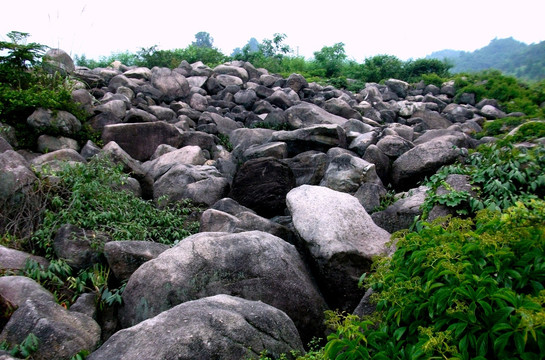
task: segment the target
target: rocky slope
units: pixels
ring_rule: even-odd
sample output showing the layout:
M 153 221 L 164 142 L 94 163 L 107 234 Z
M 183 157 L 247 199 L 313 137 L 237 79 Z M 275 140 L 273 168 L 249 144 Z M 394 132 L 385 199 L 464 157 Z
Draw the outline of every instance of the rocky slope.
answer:
M 454 103 L 455 85 L 411 85 L 393 78 L 382 85 L 370 83 L 358 94 L 307 82 L 301 75 L 293 74 L 286 79 L 243 62 L 227 63 L 212 69 L 200 63 L 181 63 L 178 68 L 129 68 L 121 64 L 97 69 L 76 68 L 73 74 L 82 83 L 72 96 L 87 109 L 91 126 L 102 134 L 102 148 L 93 143 L 79 144 L 73 138 L 82 125 L 72 114 L 39 109 L 28 118 L 27 124 L 39 130 L 54 128 L 62 136 L 41 135 L 36 152 L 12 150 L 13 137 L 0 136 L 0 201 L 10 198 L 34 182 L 41 165 L 65 160 L 84 163 L 96 154 L 109 154 L 132 178 L 132 191 L 146 199 L 174 202 L 188 198 L 207 207 L 200 219 L 200 232 L 170 248 L 158 244 L 130 241 L 105 244 L 104 255 L 118 280 L 128 279 L 121 308 L 110 317 L 108 330 L 96 316 L 96 308 L 83 296 L 69 311 L 53 302 L 50 294 L 31 279 L 17 276 L 0 276 L 0 297 L 18 307 L 0 333 L 0 340 L 18 344 L 31 332 L 44 344 L 35 359 L 68 358 L 84 348 L 92 352 L 90 359 L 126 359 L 138 356 L 172 359 L 212 358 L 238 359 L 257 355 L 266 348 L 272 356 L 298 349 L 314 337 L 324 337 L 323 312 L 327 309 L 354 310 L 364 295 L 356 285 L 361 274 L 369 270 L 374 256 L 391 254 L 390 233 L 409 226 L 426 194 L 419 182 L 444 165 L 455 162 L 479 143 L 471 135 L 480 131 L 484 121 L 506 116 L 492 99 L 475 104 L 472 94 L 461 96 L 462 103 Z M 57 255 L 80 269 L 100 260 L 82 251 L 80 230 L 67 224 L 58 234 Z M 0 268 L 4 271 L 22 268 L 28 255 L 0 246 Z M 390 187 L 404 194 L 403 199 L 383 211 L 373 212 Z

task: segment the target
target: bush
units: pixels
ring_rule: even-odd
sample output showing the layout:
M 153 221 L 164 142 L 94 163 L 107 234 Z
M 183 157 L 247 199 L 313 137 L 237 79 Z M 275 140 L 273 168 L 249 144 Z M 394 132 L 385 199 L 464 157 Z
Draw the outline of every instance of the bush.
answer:
M 25 33 L 13 32 L 7 35 L 13 42 L 0 42 L 0 51 L 7 51 L 7 56 L 0 56 L 0 121 L 14 127 L 16 131 L 16 137 L 21 148 L 34 148 L 37 138 L 40 134 L 34 131 L 27 125 L 26 120 L 36 108 L 40 107 L 52 110 L 64 110 L 73 114 L 83 123 L 86 119 L 86 114 L 72 99 L 70 83 L 58 74 L 52 75 L 47 74 L 40 66 L 41 58 L 46 47 L 37 43 L 24 44 L 24 40 L 29 36 Z
M 545 350 L 545 235 L 545 201 L 532 200 L 525 203 L 520 202 L 503 212 L 487 210 L 480 211 L 474 219 L 442 219 L 433 223 L 421 223 L 416 232 L 395 234 L 398 249 L 392 257 L 379 260 L 374 264 L 376 272 L 366 279 L 367 285 L 375 291 L 373 298 L 377 303 L 378 321 L 363 320 L 353 316 L 337 316 L 336 332 L 327 337 L 329 341 L 324 350 L 327 358 L 338 359 L 423 359 L 435 358 L 466 359 L 504 359 L 508 358 L 539 359 Z
M 470 155 L 463 164 L 454 164 L 440 169 L 426 184 L 430 189 L 423 205 L 423 218 L 425 219 L 428 213 L 436 203 L 459 209 L 463 215 L 471 215 L 479 210 L 487 208 L 492 209 L 505 209 L 520 201 L 545 197 L 545 175 L 542 170 L 545 166 L 545 146 L 538 146 L 528 149 L 520 147 L 516 147 L 509 143 L 500 144 L 483 145 Z M 469 193 L 453 191 L 444 195 L 437 195 L 436 191 L 441 185 L 445 185 L 445 179 L 450 174 L 459 174 L 468 175 L 472 184 L 478 193 L 478 197 L 471 197 Z
M 65 224 L 71 224 L 84 229 L 107 233 L 114 240 L 144 240 L 172 244 L 190 235 L 198 230 L 198 223 L 188 221 L 189 215 L 200 210 L 188 201 L 179 203 L 170 208 L 159 209 L 151 202 L 142 200 L 128 191 L 120 191 L 119 187 L 126 183 L 126 176 L 122 173 L 121 168 L 113 165 L 108 158 L 94 158 L 87 164 L 66 165 L 60 172 L 44 171 L 42 177 L 53 175 L 59 179 L 53 191 L 48 192 L 49 205 L 44 211 L 42 224 L 32 236 L 32 244 L 51 257 L 52 240 L 58 229 Z

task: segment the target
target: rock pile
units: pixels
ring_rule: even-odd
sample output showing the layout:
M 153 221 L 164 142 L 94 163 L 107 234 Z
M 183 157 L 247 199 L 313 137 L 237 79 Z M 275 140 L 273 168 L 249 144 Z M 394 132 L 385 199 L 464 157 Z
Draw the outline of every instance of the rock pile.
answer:
M 89 124 L 102 135 L 103 148 L 92 143 L 78 144 L 74 137 L 83 125 L 71 114 L 38 109 L 28 119 L 27 124 L 38 131 L 51 128 L 62 137 L 42 136 L 37 147 L 43 154 L 12 150 L 16 143 L 7 125 L 0 134 L 0 201 L 8 202 L 37 179 L 32 169 L 60 161 L 86 162 L 90 157 L 107 153 L 132 176 L 132 192 L 157 202 L 161 197 L 173 202 L 188 198 L 207 207 L 201 218 L 201 231 L 171 248 L 138 242 L 112 243 L 105 240 L 104 254 L 96 254 L 69 223 L 61 230 L 73 235 L 58 234 L 59 254 L 83 267 L 103 255 L 118 279 L 128 281 L 113 331 L 103 328 L 103 345 L 97 349 L 101 329 L 86 306 L 77 306 L 69 311 L 52 302 L 52 295 L 31 280 L 14 276 L 0 277 L 0 300 L 19 306 L 0 334 L 0 341 L 21 342 L 28 333 L 34 333 L 46 346 L 40 350 L 40 359 L 67 358 L 83 349 L 94 351 L 89 359 L 164 358 L 207 358 L 220 352 L 225 359 L 238 359 L 267 350 L 274 355 L 300 349 L 313 337 L 324 337 L 323 313 L 327 308 L 354 311 L 364 293 L 356 286 L 360 275 L 369 270 L 372 256 L 391 254 L 394 249 L 387 246 L 391 232 L 407 227 L 420 210 L 426 188 L 416 188 L 419 182 L 442 166 L 456 161 L 479 143 L 470 136 L 479 131 L 485 120 L 506 116 L 492 100 L 474 104 L 469 93 L 454 102 L 454 84 L 447 83 L 440 87 L 389 80 L 383 85 L 369 83 L 358 94 L 308 82 L 296 73 L 286 79 L 244 62 L 232 62 L 210 68 L 201 63 L 190 64 L 183 61 L 177 69 L 130 67 L 88 69 L 77 66 L 73 74 L 83 85 L 72 96 L 89 112 Z M 385 210 L 369 215 L 387 192 L 388 185 L 399 192 L 406 191 L 404 199 Z M 0 248 L 1 269 L 18 268 L 26 255 Z

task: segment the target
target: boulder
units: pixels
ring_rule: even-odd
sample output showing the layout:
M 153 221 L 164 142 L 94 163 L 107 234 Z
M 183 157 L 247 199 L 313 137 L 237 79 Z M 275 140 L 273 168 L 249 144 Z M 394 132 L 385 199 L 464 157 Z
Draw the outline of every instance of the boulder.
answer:
M 309 340 L 314 336 L 320 336 L 323 329 L 323 312 L 326 308 L 324 301 L 307 272 L 306 267 L 294 246 L 273 235 L 258 231 L 252 231 L 233 234 L 202 232 L 189 237 L 156 258 L 145 263 L 131 276 L 123 294 L 124 304 L 120 310 L 120 319 L 123 327 L 131 326 L 184 302 L 219 294 L 235 295 L 250 300 L 260 300 L 283 311 L 292 319 L 304 340 Z
M 354 195 L 367 212 L 370 213 L 374 211 L 381 204 L 381 200 L 387 193 L 386 188 L 381 184 L 368 182 L 362 184 L 358 189 Z
M 362 119 L 361 114 L 350 106 L 346 101 L 340 98 L 331 98 L 325 102 L 323 106 L 325 110 L 332 114 L 340 116 L 346 119 Z
M 137 160 L 144 161 L 148 160 L 153 154 L 158 146 L 162 144 L 167 144 L 175 147 L 179 147 L 181 140 L 181 136 L 179 131 L 174 125 L 161 121 L 149 123 L 118 124 L 105 126 L 101 136 L 104 143 L 114 141 L 133 158 Z
M 73 73 L 75 70 L 75 66 L 73 61 L 69 54 L 63 50 L 58 48 L 56 49 L 49 49 L 43 57 L 43 66 L 46 71 L 51 74 L 54 74 L 58 72 L 61 76 L 66 76 Z
M 328 161 L 328 157 L 325 153 L 311 150 L 299 154 L 293 157 L 284 160 L 286 164 L 291 168 L 296 180 L 296 186 L 300 186 L 305 184 L 310 185 L 319 185 L 319 184 L 325 173 Z
M 39 136 L 37 142 L 37 150 L 42 153 L 46 153 L 63 149 L 71 149 L 77 151 L 80 149 L 77 141 L 73 139 L 61 136 L 57 137 L 52 136 L 43 134 Z
M 371 216 L 373 220 L 377 225 L 391 233 L 404 229 L 408 229 L 413 224 L 415 217 L 421 215 L 422 213 L 421 207 L 426 197 L 427 188 L 423 186 L 410 190 L 407 193 L 398 195 L 398 200 L 384 210 L 379 212 L 375 212 Z
M 6 270 L 15 271 L 24 269 L 28 261 L 32 261 L 37 263 L 45 268 L 47 268 L 49 264 L 48 260 L 40 256 L 33 255 L 17 250 L 13 249 L 0 245 L 0 273 L 4 273 Z
M 438 138 L 416 146 L 412 149 L 406 152 L 396 159 L 392 165 L 391 178 L 393 184 L 397 189 L 406 190 L 414 187 L 420 181 L 436 172 L 441 166 L 453 163 L 465 153 L 462 149 L 454 147 L 452 143 L 442 138 Z
M 394 79 L 390 79 L 385 81 L 385 84 L 388 88 L 391 91 L 401 98 L 405 98 L 407 96 L 407 92 L 409 87 L 409 83 L 400 80 Z
M 252 159 L 267 157 L 272 157 L 278 159 L 282 159 L 286 158 L 288 154 L 287 149 L 287 144 L 283 142 L 270 142 L 265 144 L 259 145 L 253 145 L 248 148 L 243 154 L 243 159 L 244 161 Z
M 390 234 L 377 226 L 356 198 L 348 194 L 335 191 L 325 187 L 304 185 L 291 190 L 287 196 L 287 205 L 292 215 L 294 228 L 302 240 L 311 262 L 311 267 L 316 270 L 315 276 L 327 302 L 330 307 L 350 311 L 354 309 L 363 295 L 363 290 L 358 289 L 358 280 L 362 274 L 370 270 L 373 257 L 379 255 L 385 255 L 391 252 L 386 245 L 390 239 Z
M 160 101 L 168 103 L 181 99 L 189 95 L 190 88 L 187 79 L 182 75 L 167 68 L 161 68 L 156 67 L 152 68 L 151 85 L 155 88 L 160 91 L 161 94 Z
M 292 157 L 303 152 L 311 150 L 326 152 L 331 148 L 336 147 L 347 148 L 347 141 L 346 134 L 341 126 L 333 124 L 323 124 L 321 125 L 315 125 L 291 131 L 277 131 L 272 134 L 271 141 L 285 142 L 287 144 L 288 152 L 288 156 Z
M 83 350 L 92 351 L 97 347 L 100 340 L 100 327 L 92 318 L 81 313 L 71 312 L 54 302 L 54 296 L 30 278 L 19 276 L 5 276 L 0 278 L 0 297 L 5 299 L 17 307 L 0 334 L 0 342 L 6 341 L 11 344 L 21 344 L 26 337 L 31 333 L 38 338 L 39 350 L 32 355 L 33 359 L 47 360 L 52 359 L 62 359 L 69 358 Z
M 343 153 L 332 158 L 330 161 L 320 185 L 334 190 L 351 194 L 354 194 L 363 183 L 374 183 L 382 185 L 381 181 L 377 176 L 374 165 L 358 157 L 347 153 Z
M 376 145 L 381 152 L 389 157 L 394 159 L 413 148 L 415 146 L 411 142 L 399 136 L 393 135 L 386 135 L 379 140 Z
M 119 331 L 86 359 L 91 360 L 144 359 L 177 359 L 184 360 L 220 358 L 236 360 L 259 356 L 266 350 L 268 355 L 278 358 L 283 354 L 289 354 L 293 350 L 303 352 L 302 342 L 292 321 L 284 312 L 262 302 L 247 300 L 227 295 L 217 295 L 192 301 L 188 301 L 130 328 Z
M 375 170 L 377 174 L 384 184 L 386 184 L 389 182 L 390 158 L 385 154 L 375 145 L 371 143 L 366 149 L 362 157 L 365 160 L 375 165 Z
M 139 266 L 146 262 L 155 258 L 168 249 L 170 249 L 168 245 L 147 241 L 113 241 L 105 244 L 104 247 L 104 254 L 109 265 L 116 278 L 120 281 L 127 281 Z
M 30 165 L 23 156 L 12 150 L 8 150 L 0 154 L 0 201 L 4 201 L 10 199 L 15 194 L 19 192 L 36 181 L 37 179 L 34 173 L 30 169 Z
M 27 119 L 27 124 L 40 133 L 59 133 L 63 135 L 70 136 L 79 132 L 82 127 L 81 123 L 75 116 L 68 112 L 60 110 L 54 113 L 50 110 L 48 110 L 41 108 L 37 108 Z
M 53 165 L 55 164 L 59 164 L 63 162 L 86 163 L 86 161 L 76 150 L 72 149 L 62 149 L 51 152 L 38 156 L 31 160 L 31 166 L 39 167 L 45 164 Z
M 285 91 L 279 89 L 265 99 L 265 101 L 269 102 L 269 103 L 278 107 L 281 109 L 285 110 L 293 106 L 293 101 L 288 95 Z
M 442 115 L 446 118 L 453 123 L 463 123 L 470 119 L 474 118 L 474 111 L 473 111 L 465 106 L 460 105 L 452 103 L 446 106 L 443 110 Z
M 377 143 L 379 135 L 377 131 L 370 131 L 357 136 L 357 137 L 350 142 L 348 148 L 356 153 L 361 156 L 364 155 L 368 147 Z
M 287 164 L 278 159 L 269 157 L 249 160 L 242 165 L 235 175 L 233 182 L 230 196 L 242 205 L 248 207 L 257 212 L 261 216 L 269 218 L 278 215 L 283 215 L 285 207 L 285 196 L 295 185 L 295 178 L 291 170 Z
M 321 124 L 326 124 L 343 125 L 346 123 L 347 119 L 329 112 L 314 104 L 303 102 L 302 103 L 289 107 L 286 111 L 287 118 L 290 125 L 297 129 Z
M 412 117 L 421 119 L 422 123 L 425 127 L 424 130 L 431 129 L 443 129 L 447 128 L 453 124 L 444 117 L 440 115 L 437 111 L 427 110 L 419 110 L 414 113 Z
M 155 202 L 163 205 L 179 201 L 186 199 L 190 199 L 197 203 L 205 204 L 209 206 L 213 204 L 225 196 L 229 189 L 229 183 L 215 167 L 204 165 L 176 164 L 163 174 L 160 178 L 155 181 L 153 188 L 153 194 Z M 160 202 L 163 196 L 167 196 L 164 202 Z
M 4 137 L 0 136 L 0 154 L 9 150 L 12 150 L 13 152 L 13 148 L 11 145 Z M 1 127 L 0 130 L 1 132 Z
M 35 281 L 25 276 L 0 276 L 0 296 L 15 307 L 21 306 L 29 299 L 54 302 L 55 301 L 54 296 Z
M 225 64 L 222 64 L 217 66 L 212 70 L 217 74 L 231 75 L 240 78 L 243 82 L 247 82 L 249 79 L 249 75 L 247 71 L 242 67 Z
M 35 299 L 29 299 L 19 306 L 13 314 L 0 335 L 0 341 L 5 341 L 12 344 L 20 344 L 32 333 L 38 339 L 39 351 L 32 355 L 33 359 L 41 360 L 58 359 L 68 359 L 83 350 L 92 351 L 98 346 L 100 339 L 100 327 L 93 319 L 84 314 L 76 312 L 70 312 L 61 306 L 52 301 L 46 301 Z
M 484 105 L 480 110 L 481 115 L 485 117 L 490 120 L 499 119 L 506 117 L 506 114 L 502 111 L 495 107 L 491 105 Z
M 153 198 L 153 180 L 146 172 L 139 161 L 134 159 L 128 154 L 115 142 L 111 141 L 105 145 L 98 155 L 99 156 L 104 156 L 117 165 L 121 165 L 124 172 L 128 174 L 139 182 L 142 192 L 142 197 L 147 200 Z
M 166 153 L 152 160 L 146 162 L 142 164 L 143 168 L 150 177 L 156 180 L 169 170 L 172 167 L 177 164 L 203 165 L 207 160 L 203 151 L 199 146 L 189 145 Z
M 293 240 L 291 239 L 292 233 L 288 228 L 273 221 L 262 217 L 256 214 L 253 210 L 239 205 L 242 208 L 247 209 L 233 213 L 228 210 L 223 210 L 216 209 L 217 203 L 211 208 L 206 210 L 202 215 L 200 221 L 200 232 L 223 232 L 236 233 L 256 230 L 265 232 L 281 238 L 289 242 Z
M 146 80 L 150 81 L 152 76 L 152 72 L 149 68 L 145 67 L 137 67 L 128 70 L 123 73 L 127 78 Z
M 57 257 L 66 261 L 73 269 L 78 270 L 90 267 L 97 263 L 103 262 L 102 252 L 105 243 L 110 241 L 109 237 L 105 234 L 98 233 L 94 231 L 82 229 L 70 224 L 66 224 L 61 226 L 56 235 L 53 242 L 53 248 Z

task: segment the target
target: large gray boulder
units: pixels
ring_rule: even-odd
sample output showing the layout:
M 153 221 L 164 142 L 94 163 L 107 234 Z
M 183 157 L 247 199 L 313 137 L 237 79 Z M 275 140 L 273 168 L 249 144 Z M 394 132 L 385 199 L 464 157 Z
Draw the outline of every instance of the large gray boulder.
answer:
M 350 106 L 346 101 L 340 98 L 331 98 L 324 103 L 324 109 L 330 113 L 336 115 L 340 116 L 346 119 L 362 119 L 361 114 Z
M 369 270 L 374 256 L 385 255 L 390 252 L 386 244 L 390 241 L 390 234 L 377 226 L 356 198 L 348 194 L 332 190 L 325 187 L 304 185 L 291 190 L 287 197 L 287 205 L 292 215 L 294 228 L 302 240 L 306 250 L 311 259 L 312 267 L 317 271 L 316 275 L 320 288 L 330 307 L 351 311 L 355 308 L 363 295 L 363 291 L 357 287 L 359 277 Z
M 312 103 L 303 102 L 301 103 L 290 107 L 286 111 L 286 115 L 289 123 L 295 128 L 301 128 L 321 124 L 328 124 L 343 125 L 347 120 L 346 118 L 333 114 Z
M 55 302 L 53 296 L 33 280 L 19 276 L 0 277 L 0 297 L 8 301 L 17 307 L 0 334 L 0 342 L 6 341 L 11 344 L 21 344 L 28 335 L 32 334 L 37 337 L 39 344 L 38 351 L 32 355 L 33 359 L 47 360 L 56 359 L 67 359 L 83 350 L 92 351 L 96 348 L 100 340 L 100 327 L 92 318 L 84 314 L 76 312 L 70 312 Z
M 91 360 L 144 359 L 176 359 L 183 360 L 206 359 L 217 359 L 236 360 L 257 357 L 266 349 L 268 355 L 278 359 L 282 353 L 290 356 L 291 350 L 303 352 L 302 342 L 293 323 L 285 313 L 260 301 L 251 301 L 227 295 L 217 295 L 197 300 L 186 302 L 132 327 L 119 331 L 86 359 Z
M 303 152 L 311 150 L 326 152 L 333 147 L 347 148 L 347 140 L 345 131 L 341 126 L 333 124 L 323 124 L 321 125 L 315 125 L 291 131 L 277 131 L 272 134 L 271 141 L 283 142 L 287 144 L 288 156 L 294 156 Z
M 58 133 L 69 136 L 75 134 L 81 130 L 82 126 L 81 122 L 73 115 L 71 113 L 61 110 L 54 113 L 53 111 L 41 108 L 39 108 L 32 113 L 27 119 L 27 124 L 37 131 L 39 132 Z
M 66 224 L 61 226 L 54 238 L 53 244 L 53 248 L 58 258 L 65 260 L 73 269 L 78 270 L 88 268 L 95 264 L 103 262 L 102 254 L 102 250 L 105 243 L 111 240 L 106 234 L 100 233 L 90 230 L 85 230 L 70 224 Z
M 13 249 L 0 245 L 0 272 L 4 272 L 8 270 L 12 271 L 23 270 L 29 260 L 37 263 L 47 268 L 49 264 L 48 260 L 42 257 L 25 253 L 25 252 Z
M 181 99 L 189 95 L 190 88 L 187 79 L 182 75 L 167 68 L 161 68 L 155 67 L 152 69 L 151 82 L 152 86 L 159 90 L 161 94 L 160 100 L 169 103 L 173 101 Z
M 324 176 L 328 161 L 328 157 L 325 153 L 311 150 L 298 154 L 292 158 L 289 158 L 284 160 L 291 169 L 296 179 L 296 186 L 307 184 L 308 185 L 318 185 L 323 177 Z
M 166 153 L 150 161 L 148 161 L 142 164 L 143 169 L 155 180 L 157 179 L 165 173 L 172 167 L 177 164 L 203 165 L 207 160 L 203 151 L 199 146 L 192 145 L 194 146 L 186 146 Z
M 160 178 L 155 181 L 153 188 L 153 192 L 154 200 L 161 205 L 186 199 L 190 199 L 197 203 L 205 204 L 209 206 L 225 196 L 229 189 L 229 183 L 215 167 L 204 165 L 176 164 L 163 174 Z M 163 196 L 166 196 L 165 202 L 161 202 Z
M 375 170 L 374 164 L 368 162 L 356 156 L 347 153 L 343 153 L 334 157 L 330 161 L 320 185 L 334 190 L 351 194 L 354 194 L 363 183 L 374 183 L 382 185 L 382 183 Z
M 400 190 L 406 190 L 414 187 L 420 181 L 436 172 L 441 166 L 453 163 L 463 155 L 464 151 L 456 147 L 450 142 L 442 138 L 438 138 L 419 145 L 406 152 L 396 159 L 392 165 L 391 178 L 394 187 Z
M 23 156 L 12 150 L 8 150 L 0 154 L 0 201 L 4 201 L 10 199 L 15 194 L 36 181 L 37 179 L 34 173 L 30 169 L 30 165 Z
M 230 198 L 225 198 L 220 200 L 210 208 L 203 212 L 200 219 L 200 232 L 226 232 L 235 233 L 256 230 L 262 231 L 279 237 L 289 242 L 292 242 L 292 232 L 286 227 L 269 219 L 259 216 L 252 210 L 239 204 L 234 200 Z
M 120 310 L 120 319 L 123 327 L 131 326 L 184 302 L 218 294 L 236 295 L 249 300 L 260 300 L 285 312 L 294 322 L 304 340 L 308 341 L 314 336 L 321 336 L 323 314 L 325 303 L 307 272 L 306 267 L 294 246 L 273 235 L 258 231 L 251 231 L 233 234 L 201 232 L 187 238 L 171 249 L 164 252 L 156 258 L 145 263 L 132 275 L 123 294 L 124 305 Z
M 161 121 L 146 123 L 116 124 L 105 126 L 101 136 L 104 143 L 114 141 L 133 158 L 140 161 L 146 161 L 152 156 L 158 146 L 162 144 L 167 144 L 178 148 L 181 143 L 181 135 L 178 129 L 174 125 Z
M 73 61 L 69 54 L 63 50 L 58 48 L 56 49 L 51 49 L 47 51 L 43 58 L 43 66 L 45 70 L 51 74 L 54 74 L 58 72 L 61 76 L 65 76 L 71 74 L 75 71 L 75 66 Z
M 105 244 L 103 249 L 105 257 L 112 271 L 117 279 L 121 281 L 127 281 L 130 277 L 139 266 L 148 261 L 155 258 L 168 249 L 170 249 L 168 245 L 147 241 L 113 241 Z
M 230 196 L 242 205 L 252 209 L 262 216 L 269 218 L 278 215 L 283 215 L 285 207 L 285 196 L 291 189 L 295 187 L 295 178 L 289 166 L 281 160 L 270 157 L 249 160 L 242 165 L 237 172 L 234 177 L 231 189 Z
M 384 210 L 379 212 L 375 212 L 371 216 L 373 220 L 377 225 L 391 233 L 404 229 L 408 229 L 413 223 L 416 216 L 422 215 L 421 207 L 426 198 L 426 193 L 428 189 L 424 186 L 409 190 L 408 192 L 399 195 L 398 200 Z

